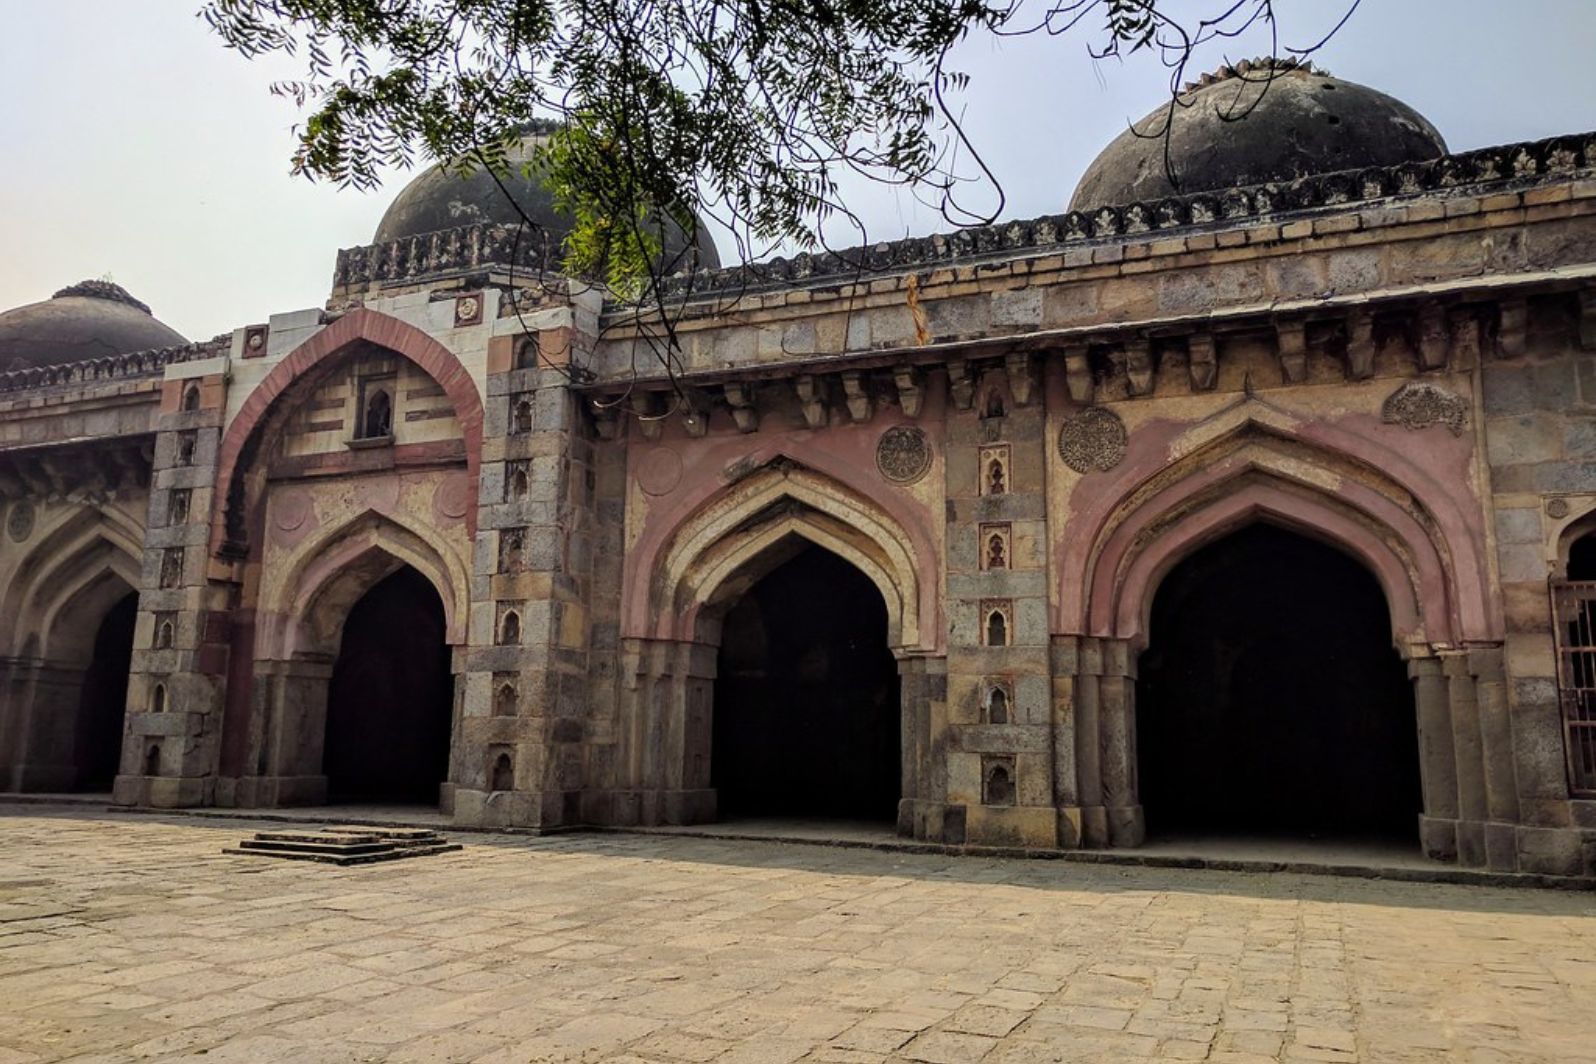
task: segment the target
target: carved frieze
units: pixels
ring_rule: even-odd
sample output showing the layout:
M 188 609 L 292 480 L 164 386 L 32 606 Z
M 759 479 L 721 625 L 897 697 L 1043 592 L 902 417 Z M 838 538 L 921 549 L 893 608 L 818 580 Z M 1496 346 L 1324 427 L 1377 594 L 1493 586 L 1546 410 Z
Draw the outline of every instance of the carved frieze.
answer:
M 1434 384 L 1426 382 L 1411 381 L 1403 385 L 1387 398 L 1382 407 L 1382 420 L 1386 423 L 1399 425 L 1410 430 L 1419 430 L 1438 425 L 1446 427 L 1456 436 L 1461 434 L 1467 422 L 1468 406 L 1466 400 Z
M 932 460 L 931 445 L 927 435 L 921 428 L 910 426 L 895 426 L 882 434 L 878 441 L 876 452 L 877 467 L 883 477 L 892 483 L 907 484 L 917 481 L 929 470 Z
M 1060 431 L 1059 447 L 1062 458 L 1071 469 L 1081 473 L 1103 472 L 1113 469 L 1125 458 L 1128 440 L 1128 434 L 1123 421 L 1112 411 L 1094 407 L 1066 417 Z

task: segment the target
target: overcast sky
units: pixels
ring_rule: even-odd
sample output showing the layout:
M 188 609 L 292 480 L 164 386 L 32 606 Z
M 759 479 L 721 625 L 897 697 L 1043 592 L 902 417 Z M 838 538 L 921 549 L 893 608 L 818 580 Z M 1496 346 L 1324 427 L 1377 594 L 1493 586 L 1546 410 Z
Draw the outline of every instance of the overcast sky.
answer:
M 194 16 L 201 0 L 0 0 L 0 146 L 0 309 L 31 302 L 80 279 L 108 276 L 151 305 L 157 316 L 193 340 L 326 301 L 337 248 L 365 244 L 405 174 L 369 195 L 289 177 L 295 109 L 266 90 L 271 79 L 298 74 L 296 67 L 247 61 L 225 50 Z M 1316 59 L 1321 67 L 1402 98 L 1437 125 L 1454 151 L 1596 128 L 1596 0 L 1364 0 L 1357 14 Z M 1083 37 L 971 41 L 958 58 L 974 80 L 965 97 L 965 121 L 1007 193 L 1003 217 L 1020 218 L 1062 211 L 1079 176 L 1100 147 L 1159 102 L 1166 75 L 1154 62 L 1092 62 Z M 862 185 L 849 197 L 876 241 L 948 228 L 938 215 L 893 190 Z M 1291 43 L 1304 43 L 1344 9 L 1344 0 L 1281 0 Z M 1207 52 L 1204 68 L 1265 48 L 1260 42 Z M 1217 0 L 1173 0 L 1178 5 L 1217 7 Z

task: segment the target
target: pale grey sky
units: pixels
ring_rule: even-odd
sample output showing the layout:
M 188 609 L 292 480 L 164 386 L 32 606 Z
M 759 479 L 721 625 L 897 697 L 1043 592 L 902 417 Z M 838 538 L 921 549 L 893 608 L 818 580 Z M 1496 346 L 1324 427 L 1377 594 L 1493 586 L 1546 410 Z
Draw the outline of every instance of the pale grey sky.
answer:
M 280 63 L 248 62 L 224 49 L 194 16 L 201 0 L 0 0 L 0 142 L 7 152 L 0 182 L 0 309 L 31 302 L 80 279 L 108 276 L 151 305 L 158 317 L 194 340 L 326 300 L 337 248 L 365 243 L 405 174 L 369 196 L 288 177 L 295 109 L 266 91 L 270 80 L 299 73 Z M 1395 95 L 1429 117 L 1455 151 L 1596 128 L 1596 0 L 1367 0 L 1316 61 L 1336 74 Z M 1003 217 L 1021 218 L 1062 211 L 1081 172 L 1102 145 L 1159 102 L 1166 75 L 1154 62 L 1094 63 L 1086 54 L 1084 37 L 970 41 L 959 58 L 973 78 L 964 119 L 1008 193 Z M 860 185 L 849 196 L 874 241 L 948 228 L 936 213 L 889 189 Z M 1300 44 L 1344 10 L 1344 0 L 1284 0 L 1278 5 Z M 1206 52 L 1204 68 L 1263 50 L 1259 41 Z

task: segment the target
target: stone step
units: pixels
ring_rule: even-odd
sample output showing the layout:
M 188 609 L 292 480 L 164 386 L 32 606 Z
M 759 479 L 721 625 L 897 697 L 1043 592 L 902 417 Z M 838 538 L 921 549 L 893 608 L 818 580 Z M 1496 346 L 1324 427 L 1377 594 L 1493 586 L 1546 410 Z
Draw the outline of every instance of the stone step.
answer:
M 271 832 L 258 832 L 253 838 L 259 841 L 287 843 L 338 844 L 373 844 L 392 845 L 389 841 L 373 834 L 338 834 L 315 832 Z
M 270 850 L 241 848 L 225 848 L 222 852 L 229 855 L 255 856 L 329 864 L 341 866 L 368 864 L 462 850 L 462 845 L 455 843 L 444 843 L 431 846 L 407 846 L 374 853 L 346 854 L 297 850 Z
M 406 848 L 379 840 L 349 842 L 340 840 L 281 840 L 256 838 L 240 841 L 239 848 L 266 851 L 319 852 L 351 855 L 380 852 L 384 853 Z
M 389 839 L 420 840 L 430 840 L 443 838 L 437 830 L 427 828 L 368 826 L 333 826 L 325 828 L 321 833 L 326 834 L 355 835 L 373 835 Z
M 295 831 L 265 831 L 240 842 L 237 847 L 224 849 L 224 854 L 272 857 L 344 865 L 369 863 L 455 851 L 463 848 L 430 829 L 377 829 L 342 827 L 313 832 Z

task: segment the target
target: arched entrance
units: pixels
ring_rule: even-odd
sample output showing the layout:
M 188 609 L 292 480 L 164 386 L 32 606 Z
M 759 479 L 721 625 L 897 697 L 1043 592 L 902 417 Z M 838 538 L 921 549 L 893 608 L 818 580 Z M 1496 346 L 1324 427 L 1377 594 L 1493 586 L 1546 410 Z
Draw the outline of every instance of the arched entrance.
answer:
M 424 575 L 406 564 L 376 583 L 349 609 L 328 687 L 323 771 L 331 800 L 435 804 L 447 775 L 451 730 L 453 687 L 445 610 L 437 591 Z
M 1392 640 L 1390 610 L 1376 577 L 1353 558 L 1316 540 L 1269 525 L 1255 524 L 1228 535 L 1184 559 L 1162 580 L 1152 604 L 1148 646 L 1139 663 L 1136 722 L 1140 794 L 1150 835 L 1266 833 L 1305 836 L 1416 838 L 1421 801 L 1418 741 L 1412 689 Z
M 110 791 L 119 767 L 138 601 L 137 593 L 129 591 L 112 606 L 100 622 L 94 636 L 92 656 L 85 672 L 77 717 L 74 747 L 76 767 L 76 790 L 91 792 Z
M 721 817 L 781 816 L 893 821 L 901 794 L 900 681 L 895 660 L 888 647 L 888 610 L 876 585 L 853 565 L 822 547 L 808 546 L 757 581 L 724 615 L 714 694 L 710 774 Z

